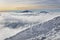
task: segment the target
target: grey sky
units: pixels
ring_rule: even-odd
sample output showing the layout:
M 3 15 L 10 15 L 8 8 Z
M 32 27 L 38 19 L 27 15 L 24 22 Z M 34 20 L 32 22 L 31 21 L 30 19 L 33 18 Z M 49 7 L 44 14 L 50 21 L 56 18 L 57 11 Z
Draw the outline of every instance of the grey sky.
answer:
M 49 4 L 60 5 L 60 0 L 0 0 L 0 3 L 4 3 L 13 4 L 38 4 L 43 5 L 41 4 L 46 5 L 48 4 L 49 6 Z

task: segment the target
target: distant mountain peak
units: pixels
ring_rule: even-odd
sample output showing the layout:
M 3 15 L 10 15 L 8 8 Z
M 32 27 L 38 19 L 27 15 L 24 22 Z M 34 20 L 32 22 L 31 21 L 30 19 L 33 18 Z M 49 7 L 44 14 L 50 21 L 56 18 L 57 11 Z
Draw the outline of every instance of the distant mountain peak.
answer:
M 39 13 L 49 13 L 46 11 L 42 11 Z
M 25 10 L 23 11 L 22 12 L 22 13 L 33 12 L 30 10 Z

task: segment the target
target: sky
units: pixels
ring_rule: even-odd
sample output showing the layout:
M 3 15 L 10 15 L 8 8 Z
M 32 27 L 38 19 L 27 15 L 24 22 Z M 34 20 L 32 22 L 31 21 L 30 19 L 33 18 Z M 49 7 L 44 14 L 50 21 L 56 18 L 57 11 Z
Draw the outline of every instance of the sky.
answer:
M 60 8 L 60 0 L 0 0 L 0 8 L 2 10 L 3 7 L 3 10 L 4 10 L 4 7 L 6 9 L 10 8 L 11 9 L 13 8 L 15 9 L 16 7 L 21 7 L 21 8 L 28 7 L 27 9 L 31 7 L 32 9 L 33 7 L 35 8 L 36 7 L 36 8 L 39 8 L 40 6 L 47 6 L 48 7 L 49 6 L 53 7 L 54 6 L 54 7 L 56 6 L 56 8 Z M 36 6 L 34 7 L 34 6 Z M 39 6 L 39 7 L 38 7 Z
M 11 4 L 35 4 L 33 5 L 37 4 L 41 4 L 39 5 L 44 4 L 45 5 L 49 4 L 53 4 L 57 5 L 58 4 L 59 5 L 60 4 L 60 0 L 0 0 L 0 5 L 1 3 L 4 4 L 8 4 L 6 3 Z

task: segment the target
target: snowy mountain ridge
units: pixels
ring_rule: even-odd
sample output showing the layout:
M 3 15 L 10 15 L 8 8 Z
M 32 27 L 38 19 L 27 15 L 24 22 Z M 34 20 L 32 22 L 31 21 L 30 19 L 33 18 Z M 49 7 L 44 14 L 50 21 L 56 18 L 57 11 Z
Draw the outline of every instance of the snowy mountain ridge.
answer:
M 46 35 L 49 32 L 49 34 L 48 34 L 50 38 L 50 35 L 55 35 L 55 33 L 60 30 L 60 27 L 58 27 L 60 25 L 60 21 L 59 20 L 60 20 L 60 16 L 56 17 L 53 19 L 43 23 L 41 24 L 38 24 L 32 27 L 32 28 L 30 28 L 23 31 L 14 36 L 6 39 L 4 40 L 31 40 L 30 38 L 32 38 L 32 40 L 37 40 L 37 39 L 33 39 L 34 38 L 40 35 L 45 35 L 46 36 Z M 47 38 L 46 37 L 42 37 L 42 39 L 39 39 L 39 40 L 44 40 L 48 38 L 48 35 Z M 55 31 L 51 31 L 53 28 Z M 50 30 L 52 33 L 49 32 Z M 56 31 L 56 32 L 55 31 Z M 49 40 L 49 39 L 48 39 Z M 52 39 L 51 39 L 52 40 Z

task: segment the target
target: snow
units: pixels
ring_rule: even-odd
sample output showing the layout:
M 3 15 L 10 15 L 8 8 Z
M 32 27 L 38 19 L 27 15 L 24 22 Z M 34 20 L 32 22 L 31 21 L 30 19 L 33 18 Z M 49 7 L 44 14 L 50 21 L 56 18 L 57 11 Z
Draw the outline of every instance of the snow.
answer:
M 20 13 L 17 15 L 11 15 L 15 13 L 11 12 L 13 13 L 7 12 L 1 12 L 0 15 L 0 40 L 5 40 L 3 39 L 8 38 L 14 35 L 15 35 L 20 32 L 26 29 L 31 27 L 31 25 L 28 25 L 28 27 L 20 28 L 13 29 L 6 27 L 4 27 L 5 19 L 12 19 L 12 22 L 13 20 L 14 22 L 18 20 L 23 20 L 22 21 L 22 22 L 35 23 L 40 23 L 45 22 L 54 18 L 55 17 L 60 16 L 60 13 L 53 13 L 43 14 L 39 14 L 36 16 L 31 15 L 33 16 L 27 16 L 23 15 L 24 13 L 23 14 L 21 13 L 20 15 Z M 14 20 L 13 19 L 18 19 L 16 20 L 14 21 Z M 15 14 L 17 14 L 16 12 Z M 27 13 L 25 13 L 25 14 L 26 14 Z M 30 14 L 30 13 L 29 12 L 29 14 Z M 32 14 L 32 13 L 31 12 L 31 14 Z M 18 15 L 19 15 L 19 16 L 18 17 Z

